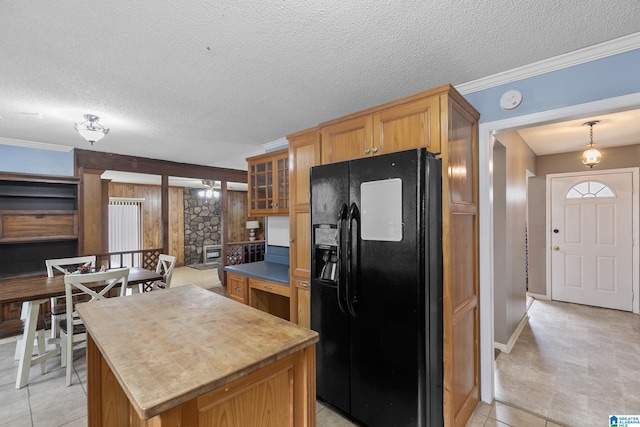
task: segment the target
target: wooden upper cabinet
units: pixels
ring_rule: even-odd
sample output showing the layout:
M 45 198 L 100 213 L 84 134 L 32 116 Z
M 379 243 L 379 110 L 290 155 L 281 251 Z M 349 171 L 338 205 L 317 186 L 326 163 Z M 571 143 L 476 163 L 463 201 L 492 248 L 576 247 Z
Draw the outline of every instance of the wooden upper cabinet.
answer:
M 321 142 L 321 135 L 317 127 L 286 136 L 289 141 L 290 167 L 290 180 L 291 184 L 290 195 L 290 245 L 289 249 L 290 259 L 290 320 L 309 328 L 309 297 L 311 241 L 310 212 L 310 167 L 320 164 L 322 151 Z M 292 284 L 304 283 L 307 287 L 302 290 Z
M 294 137 L 290 136 L 289 145 L 289 154 L 291 163 L 289 168 L 290 178 L 290 202 L 292 207 L 301 206 L 307 206 L 310 202 L 309 186 L 310 184 L 310 167 L 314 166 L 320 163 L 320 136 L 318 132 L 313 132 Z
M 373 140 L 372 155 L 401 151 L 414 148 L 426 147 L 428 151 L 436 153 L 440 152 L 439 109 L 439 96 L 434 96 L 382 111 L 373 115 Z
M 323 128 L 321 133 L 322 143 L 322 164 L 330 163 L 364 157 L 371 153 L 372 143 L 372 115 L 366 115 L 345 120 L 340 122 Z
M 330 163 L 423 147 L 427 148 L 430 152 L 439 153 L 441 149 L 440 114 L 440 98 L 438 94 L 421 97 L 413 97 L 365 111 L 320 125 L 322 129 L 322 164 Z
M 281 150 L 253 157 L 247 159 L 248 165 L 248 199 L 249 203 L 248 216 L 276 215 L 288 215 L 289 211 L 289 160 L 288 149 Z

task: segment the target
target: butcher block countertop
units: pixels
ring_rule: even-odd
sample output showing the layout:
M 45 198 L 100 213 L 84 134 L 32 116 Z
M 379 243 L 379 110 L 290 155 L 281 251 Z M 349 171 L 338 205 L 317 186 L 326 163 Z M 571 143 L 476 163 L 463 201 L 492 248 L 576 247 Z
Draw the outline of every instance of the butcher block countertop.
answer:
M 317 333 L 194 285 L 180 287 L 123 297 L 106 299 L 77 305 L 77 310 L 84 321 L 90 336 L 118 381 L 140 418 L 147 419 L 220 387 L 311 345 L 319 341 Z

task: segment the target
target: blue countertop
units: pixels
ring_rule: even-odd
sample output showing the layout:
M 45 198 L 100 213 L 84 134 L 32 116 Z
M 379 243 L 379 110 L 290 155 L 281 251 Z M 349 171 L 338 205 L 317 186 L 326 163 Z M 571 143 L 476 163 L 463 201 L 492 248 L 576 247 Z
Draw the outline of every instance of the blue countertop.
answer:
M 262 279 L 282 284 L 289 285 L 289 265 L 270 262 L 260 261 L 258 262 L 226 266 L 224 269 L 226 271 L 245 275 L 251 277 Z

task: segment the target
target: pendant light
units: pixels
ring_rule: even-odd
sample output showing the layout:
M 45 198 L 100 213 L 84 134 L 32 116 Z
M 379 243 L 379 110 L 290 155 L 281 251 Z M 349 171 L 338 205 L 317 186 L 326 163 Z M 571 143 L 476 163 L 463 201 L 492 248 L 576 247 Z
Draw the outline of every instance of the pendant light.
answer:
M 99 122 L 98 124 L 99 117 L 94 115 L 88 114 L 84 114 L 85 121 L 81 123 L 76 123 L 73 128 L 84 138 L 93 145 L 93 143 L 98 141 L 104 137 L 109 131 L 109 129 L 103 127 Z
M 583 156 L 582 162 L 587 166 L 591 168 L 598 164 L 601 160 L 601 153 L 597 149 L 593 148 L 593 126 L 599 123 L 599 121 L 591 121 L 583 124 L 583 126 L 590 126 L 590 141 L 588 150 L 584 151 Z

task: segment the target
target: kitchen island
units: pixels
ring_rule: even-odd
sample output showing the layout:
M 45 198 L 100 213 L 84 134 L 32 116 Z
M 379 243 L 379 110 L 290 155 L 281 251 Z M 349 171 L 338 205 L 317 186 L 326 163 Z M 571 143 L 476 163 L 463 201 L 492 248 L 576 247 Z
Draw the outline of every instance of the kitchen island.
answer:
M 275 425 L 315 426 L 315 346 L 319 334 L 196 286 L 187 286 L 124 297 L 107 299 L 78 305 L 77 310 L 87 326 L 88 413 L 90 426 L 109 426 L 222 425 L 226 426 Z

